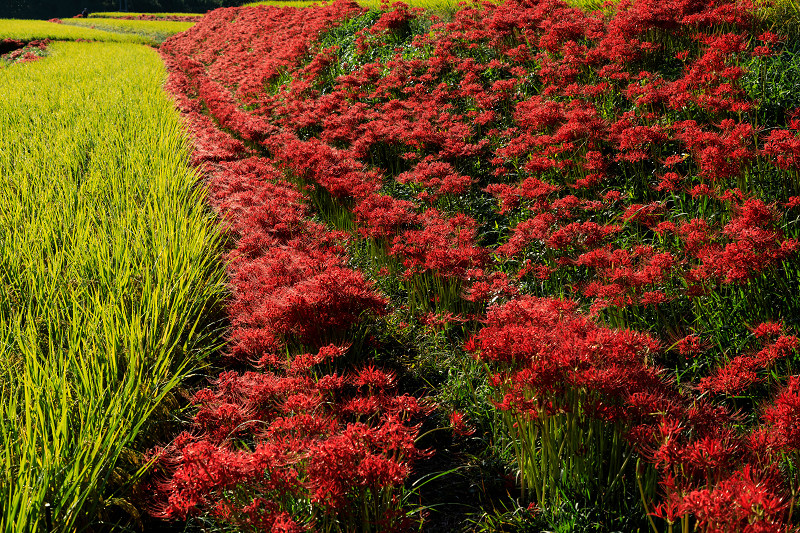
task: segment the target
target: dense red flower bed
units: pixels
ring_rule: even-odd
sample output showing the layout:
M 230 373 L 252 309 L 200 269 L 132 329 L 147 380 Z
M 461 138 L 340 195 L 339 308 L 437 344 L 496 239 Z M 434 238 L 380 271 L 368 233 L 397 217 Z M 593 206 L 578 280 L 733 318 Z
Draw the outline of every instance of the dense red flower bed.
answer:
M 387 311 L 387 297 L 418 321 L 457 314 L 477 328 L 466 348 L 488 364 L 499 410 L 534 428 L 542 416 L 572 417 L 603 421 L 659 474 L 659 489 L 641 497 L 652 520 L 692 523 L 704 531 L 784 531 L 790 527 L 797 488 L 796 376 L 798 308 L 798 120 L 791 114 L 764 125 L 753 69 L 781 51 L 782 36 L 760 29 L 753 6 L 744 1 L 625 1 L 591 14 L 554 0 L 512 0 L 460 8 L 446 24 L 400 4 L 376 14 L 344 1 L 312 9 L 262 7 L 219 9 L 161 47 L 171 71 L 170 85 L 196 136 L 196 160 L 210 175 L 211 200 L 237 244 L 230 256 L 232 332 L 228 358 L 260 370 L 226 373 L 196 397 L 195 431 L 167 449 L 166 517 L 209 511 L 221 519 L 281 527 L 314 527 L 319 519 L 342 528 L 350 504 L 403 486 L 411 461 L 424 453 L 414 447 L 414 421 L 426 412 L 415 399 L 395 393 L 391 374 L 360 363 L 339 374 L 356 322 Z M 343 244 L 368 243 L 375 269 L 397 282 L 385 296 L 350 264 Z M 400 527 L 396 493 L 383 499 L 382 518 Z M 310 205 L 338 231 L 309 220 Z M 310 515 L 297 511 L 301 499 L 312 502 Z

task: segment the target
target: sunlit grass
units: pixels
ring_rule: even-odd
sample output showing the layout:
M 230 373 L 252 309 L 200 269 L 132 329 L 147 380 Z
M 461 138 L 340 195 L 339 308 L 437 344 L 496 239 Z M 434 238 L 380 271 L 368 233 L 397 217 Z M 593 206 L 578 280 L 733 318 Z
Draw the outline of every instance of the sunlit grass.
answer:
M 759 0 L 756 5 L 761 5 L 759 13 L 769 25 L 773 26 L 772 30 L 794 37 L 800 34 L 800 3 L 794 0 Z
M 75 40 L 79 39 L 109 42 L 122 42 L 144 44 L 151 42 L 151 39 L 139 35 L 115 33 L 89 28 L 70 25 L 53 23 L 45 21 L 9 19 L 0 19 L 0 39 L 32 40 L 39 39 L 64 40 Z
M 162 42 L 170 36 L 188 29 L 194 25 L 194 22 L 159 21 L 153 20 L 132 20 L 108 18 L 93 18 L 89 19 L 79 18 L 64 19 L 63 24 L 92 28 L 112 32 L 138 35 L 145 38 L 150 39 L 156 43 Z
M 118 491 L 135 480 L 142 462 L 129 450 L 156 407 L 177 386 L 188 370 L 206 361 L 218 340 L 218 329 L 207 323 L 210 310 L 219 304 L 224 289 L 218 242 L 196 173 L 188 168 L 188 148 L 177 113 L 161 88 L 166 72 L 156 52 L 146 47 L 107 43 L 52 43 L 49 57 L 36 62 L 12 65 L 0 74 L 0 235 L 0 519 L 0 531 L 22 533 L 43 531 L 44 504 L 51 504 L 53 531 L 89 530 L 113 508 L 134 512 Z

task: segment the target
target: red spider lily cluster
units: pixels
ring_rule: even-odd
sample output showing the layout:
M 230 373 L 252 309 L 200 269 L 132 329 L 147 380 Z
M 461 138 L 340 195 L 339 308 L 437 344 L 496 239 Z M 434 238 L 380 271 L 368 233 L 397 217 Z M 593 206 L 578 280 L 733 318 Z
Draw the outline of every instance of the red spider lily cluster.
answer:
M 316 528 L 347 531 L 357 528 L 385 531 L 404 527 L 405 519 L 395 490 L 405 483 L 411 462 L 427 453 L 415 447 L 418 420 L 430 410 L 410 395 L 398 393 L 394 373 L 347 356 L 359 323 L 384 313 L 387 302 L 359 272 L 349 268 L 342 235 L 310 220 L 302 192 L 284 178 L 274 160 L 256 155 L 240 141 L 220 130 L 210 117 L 200 112 L 201 102 L 190 97 L 189 79 L 175 70 L 168 84 L 193 131 L 196 148 L 193 161 L 208 173 L 209 198 L 230 238 L 236 243 L 227 259 L 232 292 L 229 305 L 231 330 L 227 353 L 228 364 L 245 370 L 223 372 L 208 388 L 198 391 L 191 400 L 197 408 L 192 431 L 183 433 L 165 448 L 154 451 L 157 468 L 154 489 L 159 496 L 155 513 L 166 518 L 184 518 L 202 513 L 243 530 L 303 531 Z
M 7 63 L 21 63 L 35 61 L 41 58 L 46 52 L 47 47 L 50 41 L 47 39 L 39 40 L 35 40 L 27 42 L 14 39 L 2 39 L 0 42 L 0 64 Z
M 708 2 L 629 0 L 589 13 L 555 0 L 512 0 L 462 7 L 445 23 L 400 3 L 375 13 L 343 1 L 310 9 L 262 7 L 219 9 L 161 47 L 171 73 L 170 86 L 196 139 L 195 162 L 209 174 L 211 201 L 236 244 L 228 259 L 232 286 L 230 364 L 255 366 L 243 373 L 227 372 L 196 397 L 195 433 L 182 436 L 163 454 L 165 517 L 210 512 L 220 520 L 280 530 L 371 519 L 399 526 L 397 493 L 420 451 L 414 447 L 415 421 L 426 412 L 415 398 L 397 394 L 392 374 L 360 363 L 341 371 L 356 324 L 393 306 L 425 324 L 442 317 L 478 328 L 466 348 L 487 363 L 498 411 L 511 414 L 513 436 L 527 423 L 538 432 L 530 454 L 548 438 L 542 417 L 602 423 L 658 475 L 658 489 L 644 490 L 638 466 L 634 477 L 649 519 L 709 531 L 788 531 L 800 482 L 795 476 L 800 443 L 793 428 L 799 385 L 791 375 L 798 352 L 796 298 L 790 295 L 798 274 L 800 186 L 800 123 L 795 112 L 763 129 L 753 65 L 782 53 L 782 36 L 760 29 L 754 6 L 745 0 Z M 363 272 L 353 269 L 347 249 L 369 248 L 372 271 L 396 281 L 383 296 Z M 381 512 L 366 517 L 351 504 L 368 500 Z M 454 414 L 451 426 L 465 434 L 463 416 Z

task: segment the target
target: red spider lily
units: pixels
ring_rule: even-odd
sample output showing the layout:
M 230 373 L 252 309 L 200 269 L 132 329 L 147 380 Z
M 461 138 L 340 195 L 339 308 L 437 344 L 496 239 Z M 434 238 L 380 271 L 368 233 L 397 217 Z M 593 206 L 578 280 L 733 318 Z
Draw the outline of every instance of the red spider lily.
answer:
M 474 434 L 476 430 L 473 428 L 469 427 L 467 423 L 463 414 L 457 411 L 453 411 L 450 416 L 450 424 L 453 430 L 454 434 L 461 436 L 469 436 Z
M 356 220 L 359 225 L 359 232 L 365 237 L 376 239 L 389 239 L 396 236 L 416 223 L 418 217 L 411 202 L 396 199 L 389 195 L 372 194 L 363 199 L 354 207 L 353 212 L 356 216 Z
M 770 405 L 763 410 L 762 419 L 764 426 L 761 436 L 767 439 L 766 447 L 753 447 L 757 451 L 781 452 L 789 454 L 796 454 L 800 448 L 800 429 L 797 416 L 800 405 L 800 379 L 796 376 L 791 376 L 786 385 L 778 394 Z
M 474 220 L 463 214 L 447 219 L 443 218 L 439 212 L 433 209 L 428 209 L 420 217 L 420 222 L 424 228 L 419 230 L 408 230 L 396 237 L 389 253 L 403 258 L 407 276 L 428 271 L 433 271 L 444 277 L 464 279 L 469 270 L 481 267 L 486 257 L 486 251 L 475 245 L 476 225 Z
M 796 132 L 788 130 L 772 130 L 767 137 L 762 150 L 762 154 L 770 158 L 777 167 L 784 169 L 792 169 L 797 168 L 800 163 L 800 140 L 796 136 Z
M 740 393 L 756 382 L 761 380 L 757 373 L 762 370 L 769 368 L 778 361 L 785 358 L 797 350 L 800 342 L 796 336 L 780 336 L 773 342 L 767 345 L 759 351 L 753 354 L 740 355 L 734 358 L 726 365 L 718 369 L 711 375 L 702 379 L 697 385 L 702 391 L 731 394 Z
M 794 239 L 784 239 L 781 231 L 775 228 L 776 215 L 771 207 L 758 200 L 750 199 L 737 209 L 736 215 L 723 229 L 723 235 L 731 240 L 724 247 L 709 245 L 689 244 L 696 252 L 705 270 L 727 283 L 744 281 L 774 264 L 794 255 L 800 247 L 800 243 Z
M 658 343 L 644 335 L 628 331 L 617 332 L 600 328 L 587 319 L 574 314 L 575 303 L 566 301 L 539 299 L 524 297 L 488 311 L 486 325 L 472 342 L 484 359 L 502 364 L 502 370 L 495 378 L 496 383 L 510 388 L 510 397 L 507 392 L 504 407 L 511 407 L 512 403 L 529 409 L 555 399 L 553 394 L 567 387 L 582 388 L 617 400 L 635 392 L 629 382 L 635 374 L 643 383 L 651 384 L 654 374 L 641 364 L 641 355 L 658 350 Z
M 397 181 L 401 183 L 415 183 L 425 187 L 434 189 L 434 195 L 430 198 L 434 199 L 439 196 L 445 194 L 459 194 L 465 192 L 473 183 L 474 179 L 467 176 L 462 176 L 455 172 L 451 165 L 445 162 L 436 162 L 423 160 L 411 171 L 402 173 L 396 177 Z
M 592 303 L 598 319 L 637 305 L 653 315 L 703 307 L 725 283 L 747 291 L 755 279 L 785 267 L 799 249 L 780 209 L 794 209 L 798 201 L 743 186 L 765 162 L 789 171 L 797 167 L 796 119 L 764 136 L 744 119 L 754 106 L 743 90 L 743 63 L 749 56 L 770 53 L 781 38 L 765 33 L 757 42 L 744 33 L 755 19 L 747 2 L 623 1 L 603 14 L 588 14 L 557 0 L 515 1 L 459 9 L 450 21 L 406 40 L 421 13 L 399 4 L 357 34 L 348 48 L 321 45 L 317 36 L 363 10 L 345 2 L 310 10 L 261 8 L 219 10 L 162 48 L 180 104 L 194 130 L 197 163 L 205 163 L 212 200 L 236 246 L 229 255 L 231 340 L 227 353 L 238 364 L 256 363 L 262 372 L 227 373 L 196 395 L 198 443 L 197 453 L 229 460 L 231 440 L 240 439 L 255 446 L 279 443 L 291 451 L 275 471 L 296 481 L 284 501 L 242 477 L 241 487 L 257 487 L 240 502 L 226 500 L 222 482 L 208 481 L 205 495 L 187 490 L 183 513 L 211 512 L 228 521 L 290 530 L 357 514 L 353 507 L 379 497 L 387 504 L 374 520 L 389 529 L 400 523 L 396 495 L 416 457 L 413 422 L 428 411 L 423 401 L 395 392 L 393 374 L 368 364 L 344 371 L 347 349 L 323 348 L 330 342 L 344 343 L 352 325 L 385 311 L 387 301 L 349 262 L 342 235 L 310 220 L 309 195 L 350 213 L 355 228 L 347 239 L 365 238 L 391 256 L 373 258 L 382 275 L 393 276 L 402 263 L 409 295 L 440 302 L 448 290 L 478 309 L 493 302 L 484 325 L 469 344 L 495 369 L 491 381 L 501 415 L 526 420 L 579 415 L 582 424 L 600 421 L 625 429 L 628 441 L 657 466 L 665 501 L 653 513 L 671 522 L 690 514 L 703 530 L 780 527 L 786 510 L 775 498 L 784 490 L 764 465 L 793 437 L 789 422 L 793 381 L 747 438 L 730 434 L 740 422 L 712 394 L 742 392 L 795 351 L 797 340 L 777 325 L 758 325 L 753 332 L 764 343 L 758 352 L 741 354 L 690 384 L 670 382 L 655 362 L 661 356 L 658 342 L 648 334 L 607 328 L 576 310 Z M 703 330 L 703 338 L 686 336 L 674 346 L 685 358 L 701 353 L 714 332 Z M 416 317 L 436 331 L 457 318 L 435 302 L 435 313 Z M 554 288 L 582 299 L 576 303 L 519 294 Z M 664 59 L 676 68 L 670 75 L 642 70 Z M 314 517 L 288 517 L 285 510 L 314 507 Z M 499 202 L 490 215 L 475 207 L 491 197 Z M 688 316 L 675 318 L 677 331 L 695 327 Z M 495 234 L 484 242 L 480 231 L 495 224 Z M 429 313 L 430 306 L 408 306 L 408 313 Z M 770 444 L 762 459 L 754 447 L 759 441 Z M 700 366 L 709 355 L 683 364 Z
M 709 489 L 702 489 L 690 492 L 682 498 L 681 507 L 684 512 L 690 512 L 698 518 L 697 526 L 708 533 L 766 531 L 778 532 L 787 531 L 783 516 L 786 512 L 787 502 L 773 492 L 775 486 L 770 478 L 760 480 L 750 468 L 746 467 L 726 480 Z
M 707 348 L 704 342 L 696 335 L 687 335 L 679 340 L 676 344 L 676 346 L 680 354 L 688 358 L 704 352 Z

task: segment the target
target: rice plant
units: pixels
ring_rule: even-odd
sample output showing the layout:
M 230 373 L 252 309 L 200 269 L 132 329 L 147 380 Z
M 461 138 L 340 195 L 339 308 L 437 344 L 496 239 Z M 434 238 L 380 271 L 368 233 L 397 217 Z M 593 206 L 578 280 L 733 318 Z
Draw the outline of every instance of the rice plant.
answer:
M 224 288 L 218 254 L 218 237 L 203 203 L 204 191 L 188 164 L 188 150 L 177 113 L 161 90 L 165 71 L 155 51 L 145 47 L 110 43 L 53 43 L 47 60 L 8 66 L 0 78 L 0 227 L 0 532 L 33 532 L 45 525 L 50 531 L 77 531 L 106 520 L 114 506 L 136 516 L 136 510 L 118 489 L 130 486 L 147 466 L 132 446 L 160 402 L 173 391 L 189 370 L 203 364 L 218 341 L 218 329 L 207 321 L 210 312 L 219 304 Z
M 113 33 L 96 29 L 71 26 L 48 21 L 5 19 L 0 19 L 0 40 L 13 39 L 26 41 L 40 39 L 63 40 L 89 40 L 105 42 L 122 42 L 142 44 L 149 44 L 151 40 L 140 35 Z
M 162 42 L 171 35 L 184 31 L 195 24 L 191 22 L 183 22 L 156 20 L 130 20 L 110 18 L 73 18 L 61 20 L 63 24 L 92 28 L 117 33 L 138 35 L 150 40 L 155 44 Z

